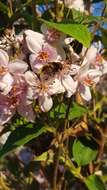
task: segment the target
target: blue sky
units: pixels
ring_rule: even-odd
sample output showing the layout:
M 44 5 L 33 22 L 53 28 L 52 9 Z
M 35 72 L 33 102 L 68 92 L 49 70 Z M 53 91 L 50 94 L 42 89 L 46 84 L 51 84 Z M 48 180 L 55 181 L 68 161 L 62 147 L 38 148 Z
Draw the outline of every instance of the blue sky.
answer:
M 94 3 L 93 6 L 94 12 L 93 10 L 93 15 L 96 16 L 101 16 L 103 8 L 104 8 L 104 2 L 100 2 L 98 3 Z
M 93 4 L 93 15 L 96 16 L 101 16 L 102 12 L 103 9 L 105 5 L 104 2 L 101 2 Z M 103 27 L 104 28 L 106 28 L 107 30 L 107 23 L 105 24 L 104 22 Z

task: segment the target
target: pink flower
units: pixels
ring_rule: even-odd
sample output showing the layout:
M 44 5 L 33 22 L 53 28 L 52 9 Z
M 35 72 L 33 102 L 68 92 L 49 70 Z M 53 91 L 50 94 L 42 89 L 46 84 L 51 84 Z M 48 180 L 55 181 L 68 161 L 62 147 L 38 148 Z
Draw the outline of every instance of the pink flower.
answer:
M 15 81 L 12 89 L 9 94 L 9 101 L 11 105 L 12 107 L 13 105 L 13 109 L 15 113 L 17 111 L 21 116 L 26 118 L 29 121 L 33 122 L 35 119 L 35 113 L 33 109 L 32 102 L 33 104 L 32 99 L 32 93 L 30 93 L 28 86 L 23 76 L 16 76 L 15 79 Z
M 46 42 L 44 38 L 44 35 L 36 32 L 30 31 L 32 30 L 28 30 L 26 31 L 25 32 L 26 40 L 27 46 L 29 50 L 31 53 L 30 57 L 30 61 L 32 69 L 34 72 L 38 72 L 38 70 L 40 70 L 46 63 L 50 62 L 54 62 L 59 61 L 63 59 L 65 59 L 65 54 L 64 50 L 60 47 L 57 48 L 59 49 L 57 49 Z
M 37 75 L 30 71 L 27 71 L 25 74 L 25 78 L 28 84 L 31 88 L 33 92 L 34 99 L 37 99 L 38 98 L 39 103 L 40 107 L 43 112 L 47 112 L 51 109 L 53 105 L 53 101 L 52 100 L 51 95 L 58 94 L 64 92 L 64 90 L 63 86 L 62 86 L 60 81 L 57 79 L 54 80 L 50 82 L 51 81 L 43 81 L 37 77 Z
M 31 54 L 30 56 L 30 60 L 31 66 L 34 72 L 35 72 L 41 69 L 46 63 L 51 62 L 57 61 L 59 57 L 55 48 L 54 48 L 48 44 L 45 43 L 39 50 L 38 48 L 36 53 L 35 51 L 35 54 Z
M 73 76 L 76 75 L 79 69 L 79 66 L 78 65 L 70 64 L 69 62 L 65 61 L 60 63 L 62 67 L 59 71 L 56 76 L 57 76 L 57 77 L 61 82 L 62 86 L 64 87 L 66 92 L 67 92 L 67 97 L 71 97 L 76 91 L 77 85 L 77 81 L 74 81 Z
M 102 72 L 102 76 L 103 75 L 107 73 L 107 61 L 103 58 L 101 54 L 97 54 L 96 57 L 95 61 L 92 63 L 92 66 Z
M 4 125 L 6 123 L 11 119 L 15 112 L 14 113 L 14 109 L 12 105 L 11 105 L 9 100 L 8 97 L 5 96 L 0 94 L 0 125 Z
M 0 49 L 0 93 L 4 95 L 7 95 L 11 89 L 12 87 L 13 82 L 13 78 L 11 74 L 10 74 L 8 70 L 8 66 L 9 58 L 7 54 L 4 50 Z
M 46 24 L 42 24 L 41 26 L 41 30 L 44 35 L 45 40 L 49 43 L 52 44 L 57 45 L 59 45 L 57 44 L 62 45 L 63 42 L 65 38 L 65 34 L 64 34 L 57 30 L 53 28 L 47 27 Z
M 35 118 L 35 113 L 33 109 L 32 102 L 32 93 L 30 93 L 29 89 L 25 80 L 24 81 L 24 77 L 20 75 L 21 76 L 17 75 L 14 79 L 14 85 L 13 85 L 11 90 L 7 96 L 1 95 L 0 96 L 0 125 L 2 125 L 6 123 L 13 117 L 16 112 L 17 111 L 19 115 L 26 118 L 28 121 L 33 122 L 34 122 Z
M 26 71 L 28 67 L 27 63 L 26 63 L 23 61 L 16 59 L 18 60 L 14 60 L 9 62 L 9 57 L 8 55 L 4 50 L 0 49 L 0 93 L 4 95 L 6 95 L 11 91 L 14 81 L 13 75 L 21 74 L 25 72 Z
M 100 71 L 97 69 L 89 69 L 89 65 L 87 64 L 83 66 L 82 66 L 79 71 L 78 73 L 78 77 L 77 75 L 78 79 L 79 86 L 78 88 L 79 92 L 83 99 L 87 100 L 85 101 L 89 101 L 91 100 L 91 96 L 90 87 L 98 83 L 102 74 L 101 71 Z
M 95 61 L 97 53 L 98 53 L 98 49 L 93 45 L 91 45 L 91 46 L 86 53 L 85 57 L 88 63 L 90 63 L 90 64 Z M 83 56 L 85 53 L 84 51 L 84 53 Z M 85 49 L 85 51 L 86 51 L 86 50 Z
M 84 4 L 83 0 L 64 0 L 64 2 L 65 6 L 71 9 L 73 8 L 82 12 L 84 12 Z

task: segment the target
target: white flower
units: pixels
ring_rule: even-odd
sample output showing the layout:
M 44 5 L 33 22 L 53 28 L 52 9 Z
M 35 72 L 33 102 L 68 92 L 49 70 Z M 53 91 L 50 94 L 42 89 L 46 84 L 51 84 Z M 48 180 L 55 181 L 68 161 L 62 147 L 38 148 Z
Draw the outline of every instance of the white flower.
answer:
M 89 69 L 89 65 L 87 64 L 83 66 L 82 66 L 79 71 L 78 74 L 78 80 L 79 84 L 78 88 L 79 92 L 83 99 L 87 100 L 85 101 L 89 101 L 91 100 L 91 96 L 90 87 L 94 85 L 99 82 L 100 78 L 102 74 L 101 71 L 100 71 L 97 69 Z
M 12 76 L 9 72 L 8 67 L 9 59 L 8 55 L 4 50 L 0 49 L 0 93 L 4 95 L 7 95 L 10 91 L 12 87 L 14 80 Z
M 49 27 L 46 26 L 46 24 L 42 24 L 41 26 L 41 30 L 44 35 L 46 41 L 51 44 L 55 45 L 59 45 L 58 44 L 62 46 L 62 44 L 66 36 L 65 35 L 65 34 L 53 28 Z
M 98 52 L 98 50 L 93 44 L 88 50 L 85 56 L 88 62 L 90 63 L 94 61 Z
M 38 98 L 39 104 L 42 111 L 45 112 L 49 111 L 52 107 L 53 106 L 53 102 L 52 100 L 51 95 L 58 94 L 64 92 L 64 90 L 63 86 L 62 86 L 60 81 L 58 79 L 54 79 L 56 80 L 50 82 L 46 81 L 43 81 L 37 77 L 37 75 L 30 71 L 28 71 L 25 73 L 25 77 L 26 81 L 31 88 L 33 92 L 33 96 L 35 100 L 36 99 Z
M 64 2 L 65 6 L 71 9 L 73 8 L 82 12 L 84 12 L 84 4 L 83 0 L 64 0 Z
M 67 93 L 67 97 L 71 97 L 76 91 L 77 85 L 77 81 L 74 81 L 73 77 L 76 73 L 77 75 L 78 69 L 79 71 L 79 66 L 72 64 L 70 66 L 70 63 L 66 61 L 64 62 L 59 63 L 63 66 L 62 67 L 59 71 L 56 76 L 57 76 L 57 77 L 61 82 L 61 83 L 65 89 L 66 93 Z
M 63 49 L 59 46 L 57 47 L 59 48 L 56 48 L 52 46 L 48 43 L 45 40 L 44 35 L 37 32 L 35 32 L 31 30 L 27 30 L 26 32 L 25 30 L 26 39 L 25 37 L 27 45 L 28 48 L 31 53 L 30 58 L 30 62 L 32 69 L 34 72 L 38 72 L 46 63 L 51 62 L 55 62 L 59 61 L 63 59 L 65 59 L 65 53 Z
M 0 49 L 0 93 L 4 94 L 2 95 L 7 95 L 11 90 L 14 83 L 14 78 L 13 76 L 19 75 L 24 73 L 27 69 L 28 67 L 27 63 L 23 62 L 25 61 L 19 60 L 17 59 L 9 62 L 9 57 L 8 55 L 4 50 Z
M 95 61 L 92 63 L 92 66 L 102 72 L 102 76 L 103 75 L 107 73 L 107 61 L 103 58 L 101 54 L 97 54 Z

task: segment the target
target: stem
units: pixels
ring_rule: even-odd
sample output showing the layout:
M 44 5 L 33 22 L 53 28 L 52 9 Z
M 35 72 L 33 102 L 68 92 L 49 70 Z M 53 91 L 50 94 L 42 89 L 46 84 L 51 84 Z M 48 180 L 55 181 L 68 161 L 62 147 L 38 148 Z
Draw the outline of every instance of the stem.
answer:
M 104 151 L 105 143 L 106 143 L 106 139 L 105 134 L 107 134 L 107 130 L 106 128 L 103 132 L 103 130 L 99 128 L 99 133 L 100 131 L 101 137 L 100 143 L 99 146 L 100 144 L 99 153 L 97 159 L 99 161 L 102 159 Z
M 103 8 L 101 16 L 104 16 L 106 10 L 106 6 L 107 6 L 105 2 L 104 8 Z
M 54 157 L 54 167 L 53 180 L 53 185 L 52 183 L 53 190 L 57 190 L 57 180 L 58 172 L 59 160 L 61 152 L 60 143 L 59 144 L 59 140 L 58 138 L 57 142 L 58 140 L 59 146 L 56 150 Z M 62 96 L 61 101 L 58 111 L 60 114 L 60 111 L 61 105 L 63 101 L 63 97 Z M 58 135 L 58 137 L 59 137 L 59 136 Z
M 59 20 L 58 19 L 59 10 L 58 9 L 58 1 L 56 0 L 54 0 L 55 12 L 55 21 Z
M 55 153 L 54 160 L 54 166 L 55 164 L 54 170 L 53 183 L 53 190 L 57 190 L 57 178 L 58 172 L 59 160 L 61 152 L 61 148 L 59 147 L 58 147 Z
M 61 154 L 62 148 L 61 147 L 63 146 L 61 146 L 63 142 L 64 134 L 62 131 L 62 133 L 61 137 L 58 141 L 58 148 L 56 150 L 54 157 L 54 168 L 53 181 L 53 185 L 52 183 L 53 190 L 57 190 L 57 179 L 58 173 L 59 159 Z M 71 99 L 69 99 L 67 111 L 66 109 L 65 120 L 63 131 L 66 131 L 64 130 L 66 130 L 68 123 L 68 116 L 71 103 Z M 62 100 L 63 102 L 63 99 Z
M 9 8 L 11 17 L 13 14 L 13 7 L 12 0 L 8 0 Z
M 68 107 L 66 111 L 65 117 L 65 121 L 63 130 L 61 140 L 60 138 L 59 146 L 56 151 L 55 153 L 54 160 L 54 165 L 55 165 L 54 169 L 53 184 L 53 190 L 57 190 L 57 178 L 58 172 L 59 160 L 62 149 L 61 146 L 63 142 L 64 137 L 64 133 L 63 133 L 66 129 L 68 125 L 68 117 L 71 104 L 71 98 L 70 98 L 68 103 Z M 68 145 L 68 140 L 67 138 L 66 145 L 67 147 Z
M 90 0 L 86 0 L 86 8 L 89 14 L 90 14 L 91 4 Z
M 32 28 L 34 31 L 36 29 L 37 31 L 37 18 L 36 5 L 36 0 L 32 0 L 31 7 L 32 5 L 32 13 L 33 17 Z

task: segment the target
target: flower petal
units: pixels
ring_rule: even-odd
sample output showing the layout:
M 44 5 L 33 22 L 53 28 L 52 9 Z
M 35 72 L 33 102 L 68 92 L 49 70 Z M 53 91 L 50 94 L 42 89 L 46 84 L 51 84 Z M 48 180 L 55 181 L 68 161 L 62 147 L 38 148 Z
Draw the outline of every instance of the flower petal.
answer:
M 70 75 L 76 75 L 78 72 L 80 68 L 80 66 L 73 64 L 71 64 L 70 71 Z
M 44 65 L 45 64 L 49 62 L 53 62 L 62 60 L 61 54 L 61 52 L 64 59 L 65 57 L 65 53 L 63 49 L 62 48 L 58 48 L 58 52 L 57 53 L 57 49 L 49 44 L 48 43 L 44 43 L 44 44 L 41 48 L 39 52 L 37 54 L 35 53 L 36 54 L 31 54 L 30 57 L 30 62 L 32 69 L 34 72 L 38 72 Z M 46 53 L 47 57 L 48 58 L 44 59 L 39 58 L 38 54 L 42 52 L 45 53 Z
M 9 60 L 9 56 L 8 55 L 4 50 L 0 49 L 0 66 L 2 66 L 7 67 Z
M 26 38 L 25 37 L 27 45 L 27 46 L 30 52 L 31 51 L 33 53 L 38 53 L 36 52 L 40 51 L 41 48 L 44 43 L 44 35 L 37 32 L 35 32 L 31 30 L 27 30 L 26 32 L 25 30 L 25 34 Z
M 80 85 L 79 88 L 79 92 L 81 96 L 84 100 L 89 101 L 91 100 L 91 95 L 90 88 L 88 86 L 84 85 Z
M 10 107 L 10 105 L 8 104 L 4 104 L 6 103 L 2 104 L 2 106 L 0 103 L 0 125 L 3 125 L 9 121 L 14 114 L 15 113 L 15 109 Z
M 64 43 L 67 45 L 71 43 L 74 39 L 75 38 L 68 37 L 66 39 L 65 37 Z
M 68 97 L 72 96 L 76 91 L 77 86 L 77 82 L 74 81 L 70 75 L 65 75 L 62 79 L 62 83 L 65 88 L 65 89 L 67 92 L 68 93 L 67 96 Z
M 11 61 L 9 64 L 9 69 L 10 73 L 15 74 L 23 74 L 28 68 L 28 64 L 25 62 L 21 60 L 16 59 L 18 60 Z
M 98 83 L 102 74 L 101 71 L 100 71 L 97 69 L 90 69 L 87 73 L 87 77 L 88 75 L 90 79 L 91 78 L 94 83 Z
M 107 61 L 103 60 L 101 72 L 103 73 L 101 74 L 106 74 L 107 72 Z
M 92 45 L 88 50 L 86 54 L 86 58 L 89 63 L 93 61 L 94 61 L 94 60 L 96 56 L 98 51 L 97 48 L 96 48 Z
M 65 91 L 65 89 L 61 83 L 61 81 L 57 79 L 55 79 L 51 85 L 49 87 L 49 94 L 53 95 L 54 94 L 58 94 L 66 92 Z
M 82 12 L 84 12 L 84 4 L 83 0 L 78 0 L 80 1 L 76 0 L 64 0 L 64 2 L 65 6 L 71 9 L 73 8 Z
M 14 81 L 12 76 L 8 73 L 5 75 L 4 75 L 0 81 L 1 87 L 0 85 L 1 94 L 6 95 L 9 93 L 12 88 L 13 84 Z
M 65 60 L 66 59 L 66 55 L 64 49 L 59 45 L 57 45 L 57 52 L 58 54 L 56 62 L 57 61 Z
M 30 64 L 33 71 L 33 72 L 37 73 L 36 72 L 40 71 L 40 70 L 43 66 L 44 64 L 36 61 L 36 57 L 35 54 L 31 54 L 29 60 L 30 58 Z
M 33 53 L 38 53 L 41 49 L 41 43 L 39 42 L 38 44 L 37 39 L 36 41 L 33 37 L 27 36 L 26 39 L 27 46 L 30 52 Z
M 33 109 L 32 105 L 26 105 L 22 103 L 23 104 L 20 104 L 17 108 L 18 113 L 23 117 L 25 117 L 28 121 L 33 122 L 34 122 L 35 118 L 35 113 Z
M 37 39 L 38 42 L 39 40 L 43 42 L 44 42 L 44 35 L 38 32 L 36 32 L 32 30 L 27 30 L 24 32 L 25 36 L 29 36 L 34 38 Z
M 30 71 L 27 71 L 24 75 L 26 82 L 31 86 L 35 86 L 38 81 L 38 79 L 37 75 Z
M 49 96 L 49 95 L 45 93 L 43 96 L 39 96 L 39 103 L 40 107 L 43 112 L 47 112 L 52 108 L 53 104 L 53 102 L 51 96 Z

